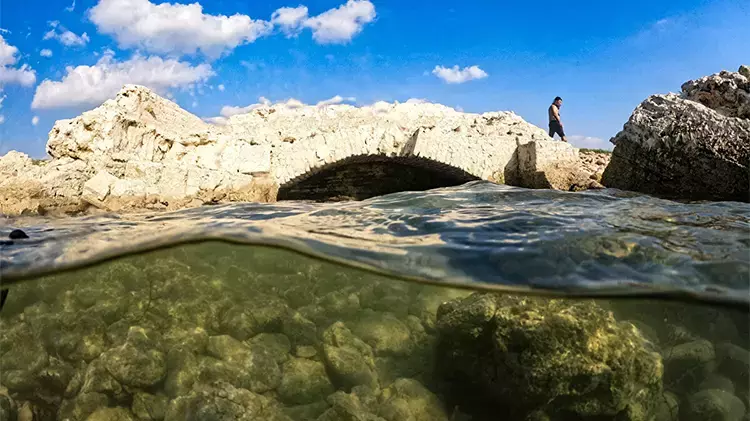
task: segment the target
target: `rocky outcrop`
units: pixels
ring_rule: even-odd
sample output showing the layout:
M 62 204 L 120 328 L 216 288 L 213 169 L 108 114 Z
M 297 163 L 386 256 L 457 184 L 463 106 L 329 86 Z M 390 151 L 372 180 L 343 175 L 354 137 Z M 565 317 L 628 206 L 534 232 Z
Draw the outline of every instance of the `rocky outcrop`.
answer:
M 622 130 L 611 141 L 615 146 L 612 159 L 602 177 L 602 183 L 606 186 L 672 198 L 694 200 L 719 200 L 750 201 L 750 82 L 747 67 L 743 65 L 738 72 L 722 72 L 683 84 L 681 94 L 653 95 L 638 106 Z
M 347 105 L 309 106 L 284 104 L 262 105 L 245 114 L 208 123 L 143 87 L 128 84 L 114 98 L 74 119 L 58 121 L 50 132 L 47 148 L 51 160 L 40 162 L 14 151 L 0 158 L 0 212 L 11 214 L 26 211 L 42 213 L 52 206 L 91 207 L 113 210 L 132 208 L 177 208 L 210 202 L 243 200 L 274 201 L 280 188 L 287 188 L 325 173 L 355 167 L 377 166 L 373 171 L 359 171 L 357 176 L 367 179 L 395 164 L 417 170 L 417 177 L 400 177 L 390 174 L 394 179 L 444 177 L 443 186 L 479 179 L 531 187 L 570 189 L 565 183 L 538 182 L 538 174 L 553 168 L 547 164 L 560 160 L 575 162 L 578 150 L 569 145 L 552 141 L 543 130 L 528 123 L 512 112 L 465 113 L 437 104 L 410 102 L 390 104 L 382 102 L 360 108 Z M 519 165 L 519 147 L 525 145 L 525 157 L 523 166 Z M 535 166 L 535 162 L 544 163 L 544 168 Z

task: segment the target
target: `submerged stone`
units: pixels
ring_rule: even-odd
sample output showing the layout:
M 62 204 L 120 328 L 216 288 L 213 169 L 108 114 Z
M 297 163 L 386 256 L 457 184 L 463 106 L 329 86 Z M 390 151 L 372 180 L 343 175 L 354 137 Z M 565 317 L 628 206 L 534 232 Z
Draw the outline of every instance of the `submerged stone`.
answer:
M 232 379 L 231 383 L 237 387 L 242 387 L 257 393 L 261 393 L 275 388 L 279 383 L 281 375 L 279 367 L 273 356 L 262 351 L 254 350 L 241 342 L 227 335 L 209 337 L 207 352 L 222 361 L 213 361 L 204 357 L 202 362 L 201 377 L 215 380 Z
M 139 420 L 148 421 L 159 421 L 164 419 L 168 403 L 167 397 L 158 395 L 154 395 L 147 393 L 139 392 L 134 395 L 131 409 L 133 413 Z
M 126 385 L 137 387 L 149 387 L 163 380 L 166 374 L 166 359 L 164 353 L 154 348 L 154 344 L 143 329 L 138 327 L 131 327 L 125 344 L 106 352 L 102 356 L 102 360 L 107 369 L 117 380 Z
M 127 409 L 121 408 L 103 408 L 96 411 L 89 416 L 85 421 L 136 421 L 132 414 Z
M 325 362 L 331 373 L 334 383 L 346 391 L 357 385 L 366 385 L 372 387 L 378 387 L 377 375 L 375 371 L 375 362 L 373 352 L 371 347 L 353 334 L 343 323 L 337 322 L 329 327 L 323 334 L 323 351 Z
M 363 310 L 359 315 L 357 319 L 352 322 L 353 326 L 352 331 L 361 339 L 372 347 L 376 354 L 405 354 L 412 350 L 412 346 L 411 335 L 408 327 L 400 320 L 391 313 L 377 312 L 370 310 Z
M 687 399 L 685 404 L 681 409 L 681 420 L 688 421 L 740 421 L 745 414 L 746 409 L 744 403 L 737 397 L 723 390 L 710 389 L 700 391 L 691 396 Z
M 662 392 L 662 361 L 658 353 L 652 351 L 635 327 L 628 323 L 617 323 L 611 314 L 592 302 L 559 300 L 476 293 L 466 298 L 450 301 L 440 306 L 437 318 L 439 336 L 437 369 L 457 398 L 465 403 L 462 407 L 494 412 L 503 411 L 511 418 L 541 410 L 551 416 L 578 418 L 597 417 L 631 421 L 650 421 Z
M 58 411 L 58 420 L 82 421 L 86 420 L 92 413 L 101 408 L 106 408 L 109 404 L 109 399 L 106 394 L 93 392 L 94 393 L 81 393 L 73 399 L 64 401 Z
M 220 381 L 208 386 L 204 386 L 194 389 L 189 395 L 180 397 L 170 402 L 164 420 L 169 421 L 253 421 L 259 420 L 278 421 L 292 421 L 278 409 L 270 404 L 268 399 L 243 388 L 236 388 L 225 382 Z
M 328 378 L 323 364 L 315 361 L 299 358 L 293 358 L 284 364 L 283 369 L 284 373 L 280 384 L 278 388 L 278 393 L 281 400 L 285 403 L 293 405 L 298 405 L 307 404 L 322 400 L 327 396 L 335 391 L 333 386 Z
M 448 421 L 449 419 L 444 409 L 442 404 L 436 396 L 417 381 L 412 379 L 399 379 L 390 386 L 384 390 L 381 398 L 382 402 L 378 409 L 378 415 L 389 421 L 413 420 L 414 421 Z

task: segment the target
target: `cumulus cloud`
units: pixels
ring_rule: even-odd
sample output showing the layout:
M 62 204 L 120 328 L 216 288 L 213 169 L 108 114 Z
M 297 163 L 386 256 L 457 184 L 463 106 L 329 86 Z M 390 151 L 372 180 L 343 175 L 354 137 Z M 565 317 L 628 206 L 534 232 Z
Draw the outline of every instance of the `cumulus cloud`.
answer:
M 179 55 L 201 53 L 209 57 L 216 58 L 226 51 L 246 43 L 250 43 L 272 32 L 272 24 L 262 20 L 255 20 L 246 15 L 236 14 L 230 16 L 205 14 L 200 3 L 185 4 L 171 3 L 154 4 L 147 0 L 100 0 L 89 12 L 89 18 L 97 27 L 100 32 L 114 37 L 122 48 L 140 48 L 154 53 Z
M 3 124 L 5 121 L 5 117 L 4 115 L 0 115 L 0 124 Z
M 31 122 L 33 126 L 37 126 L 39 122 L 39 117 L 37 116 L 33 116 Z
M 451 68 L 447 68 L 442 66 L 437 66 L 433 69 L 432 73 L 447 83 L 452 84 L 459 84 L 474 80 L 482 79 L 488 77 L 488 74 L 477 66 L 476 65 L 459 69 L 459 65 L 456 65 Z
M 218 90 L 223 92 L 224 90 L 225 92 L 225 86 L 223 84 L 219 84 L 221 85 L 218 85 Z
M 340 104 L 344 102 L 355 102 L 357 98 L 353 97 L 347 97 L 345 98 L 339 95 L 334 96 L 334 97 L 321 101 L 316 104 L 317 107 L 324 107 L 329 105 L 333 105 Z
M 47 49 L 42 49 L 40 52 L 40 56 L 45 57 L 52 57 L 53 54 L 51 50 Z
M 348 0 L 347 3 L 337 8 L 329 10 L 317 16 L 305 20 L 303 25 L 313 31 L 313 39 L 320 44 L 329 44 L 344 43 L 349 41 L 356 35 L 360 33 L 365 25 L 373 21 L 376 16 L 375 6 L 368 0 Z
M 119 62 L 110 54 L 106 54 L 93 66 L 81 65 L 74 68 L 70 66 L 66 68 L 66 74 L 60 81 L 44 80 L 37 88 L 32 103 L 32 109 L 41 109 L 86 106 L 97 106 L 115 95 L 126 84 L 136 84 L 145 86 L 163 95 L 173 88 L 188 88 L 204 82 L 215 74 L 209 64 L 202 64 L 194 66 L 189 63 L 158 57 L 146 57 L 136 56 L 126 61 Z
M 220 114 L 223 117 L 227 118 L 233 116 L 233 115 L 244 114 L 261 107 L 271 105 L 271 101 L 266 98 L 261 96 L 258 103 L 252 104 L 245 107 L 227 106 L 222 107 Z
M 272 16 L 271 23 L 276 26 L 280 27 L 287 36 L 292 36 L 297 34 L 301 30 L 303 25 L 308 20 L 308 8 L 304 6 L 299 6 L 295 8 L 287 7 L 280 8 L 275 11 Z
M 0 91 L 5 84 L 18 84 L 22 86 L 32 86 L 36 81 L 36 76 L 35 71 L 31 69 L 28 65 L 24 64 L 19 67 L 15 67 L 18 62 L 18 55 L 19 51 L 17 47 L 8 44 L 2 35 L 0 35 Z
M 158 54 L 189 55 L 200 53 L 210 58 L 215 59 L 241 45 L 253 42 L 260 38 L 271 34 L 276 27 L 289 36 L 294 36 L 305 28 L 311 29 L 315 40 L 320 44 L 345 43 L 361 32 L 364 25 L 373 21 L 376 17 L 375 6 L 368 0 L 348 0 L 345 4 L 312 17 L 308 17 L 308 8 L 304 6 L 278 8 L 271 16 L 270 21 L 255 19 L 243 14 L 225 15 L 213 15 L 204 13 L 201 4 L 196 2 L 190 4 L 170 3 L 155 4 L 148 0 L 98 0 L 97 4 L 89 10 L 88 17 L 97 27 L 99 32 L 114 37 L 121 48 L 135 48 Z
M 68 30 L 62 26 L 56 20 L 48 23 L 52 29 L 45 34 L 43 38 L 44 40 L 55 39 L 64 45 L 70 47 L 81 47 L 86 45 L 90 40 L 89 35 L 85 32 L 80 36 Z
M 612 150 L 613 146 L 610 142 L 605 140 L 601 138 L 588 136 L 576 135 L 567 136 L 567 140 L 574 146 L 578 148 L 599 149 Z

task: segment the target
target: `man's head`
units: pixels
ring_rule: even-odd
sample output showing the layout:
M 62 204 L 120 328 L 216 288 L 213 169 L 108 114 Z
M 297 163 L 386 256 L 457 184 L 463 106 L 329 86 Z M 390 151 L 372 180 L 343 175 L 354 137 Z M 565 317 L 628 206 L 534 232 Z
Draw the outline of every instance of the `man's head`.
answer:
M 559 108 L 562 104 L 562 98 L 558 96 L 554 98 L 553 104 L 554 104 Z

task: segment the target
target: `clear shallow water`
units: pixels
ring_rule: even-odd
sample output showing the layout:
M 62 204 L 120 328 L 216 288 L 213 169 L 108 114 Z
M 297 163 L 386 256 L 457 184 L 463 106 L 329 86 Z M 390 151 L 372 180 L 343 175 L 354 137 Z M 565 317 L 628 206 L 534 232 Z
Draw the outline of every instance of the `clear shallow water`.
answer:
M 277 204 L 235 204 L 192 209 L 166 214 L 149 214 L 52 220 L 33 219 L 17 221 L 11 228 L 23 228 L 31 238 L 3 246 L 0 265 L 6 285 L 27 277 L 81 266 L 130 253 L 208 239 L 239 243 L 274 245 L 324 259 L 397 276 L 477 287 L 492 287 L 512 291 L 594 294 L 676 294 L 681 299 L 697 298 L 747 307 L 750 300 L 750 205 L 735 202 L 685 204 L 629 193 L 613 191 L 570 193 L 547 190 L 530 190 L 476 181 L 460 187 L 421 192 L 404 192 L 360 202 L 323 204 L 285 201 Z
M 21 219 L 5 229 L 22 228 L 31 238 L 2 246 L 2 281 L 11 291 L 0 315 L 0 419 L 101 420 L 108 419 L 342 421 L 496 420 L 499 413 L 509 420 L 744 420 L 750 405 L 750 328 L 747 321 L 749 205 L 732 203 L 682 204 L 619 192 L 571 194 L 474 183 L 460 188 L 392 195 L 363 202 L 320 204 L 291 202 L 268 205 L 241 204 L 193 209 L 174 213 L 57 220 Z M 577 293 L 565 299 L 519 293 Z M 584 295 L 606 293 L 608 298 L 586 299 Z M 658 295 L 615 299 L 635 293 Z M 497 286 L 506 291 L 485 292 Z

